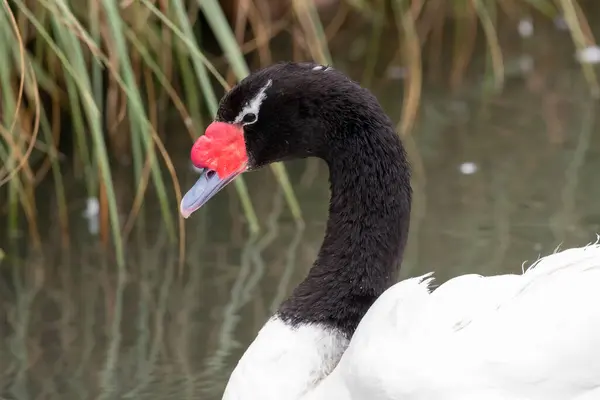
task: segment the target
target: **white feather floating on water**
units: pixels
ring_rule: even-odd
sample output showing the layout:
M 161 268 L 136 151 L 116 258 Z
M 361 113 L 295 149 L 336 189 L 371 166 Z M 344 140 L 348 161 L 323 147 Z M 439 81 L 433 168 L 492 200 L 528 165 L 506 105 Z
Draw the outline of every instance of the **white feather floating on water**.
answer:
M 583 64 L 596 64 L 600 63 L 600 47 L 596 45 L 588 46 L 583 49 L 577 51 L 576 56 L 577 61 Z
M 83 217 L 88 220 L 88 229 L 89 233 L 93 235 L 97 235 L 99 231 L 99 212 L 100 208 L 99 205 L 99 201 L 97 197 L 91 197 L 86 200 L 86 208 L 83 213 Z
M 465 162 L 461 164 L 459 168 L 461 173 L 465 175 L 471 175 L 477 172 L 478 168 L 477 164 L 473 162 Z
M 534 32 L 534 28 L 532 20 L 529 18 L 524 18 L 519 21 L 518 28 L 519 35 L 524 38 L 530 37 L 532 36 Z

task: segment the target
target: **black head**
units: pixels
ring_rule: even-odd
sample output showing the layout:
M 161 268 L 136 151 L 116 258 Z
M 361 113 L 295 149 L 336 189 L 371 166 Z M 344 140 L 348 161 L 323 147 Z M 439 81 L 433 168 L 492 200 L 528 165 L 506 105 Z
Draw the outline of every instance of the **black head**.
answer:
M 355 136 L 367 131 L 375 131 L 367 127 L 379 124 L 391 126 L 389 119 L 382 111 L 375 97 L 367 90 L 333 68 L 313 63 L 293 63 L 287 62 L 273 65 L 253 73 L 238 84 L 222 98 L 215 121 L 207 129 L 205 135 L 198 139 L 192 150 L 192 162 L 198 167 L 217 172 L 211 177 L 201 178 L 184 199 L 181 206 L 184 217 L 190 214 L 240 173 L 279 161 L 314 156 L 329 160 Z
M 242 124 L 249 161 L 249 170 L 277 161 L 314 156 L 326 158 L 333 146 L 333 142 L 349 130 L 344 127 L 351 122 L 357 111 L 369 104 L 378 105 L 374 96 L 369 92 L 343 74 L 333 68 L 313 63 L 294 63 L 286 62 L 267 67 L 248 76 L 222 98 L 216 120 L 224 122 Z

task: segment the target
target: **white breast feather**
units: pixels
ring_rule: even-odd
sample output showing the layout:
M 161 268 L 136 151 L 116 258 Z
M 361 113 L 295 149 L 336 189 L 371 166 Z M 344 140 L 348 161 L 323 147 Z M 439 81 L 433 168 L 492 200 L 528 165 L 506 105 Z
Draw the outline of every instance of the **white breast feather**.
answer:
M 335 368 L 348 344 L 348 340 L 338 332 L 318 325 L 308 324 L 293 328 L 275 317 L 267 322 L 239 361 L 229 380 L 222 400 L 245 400 L 254 399 L 267 400 L 300 399 Z

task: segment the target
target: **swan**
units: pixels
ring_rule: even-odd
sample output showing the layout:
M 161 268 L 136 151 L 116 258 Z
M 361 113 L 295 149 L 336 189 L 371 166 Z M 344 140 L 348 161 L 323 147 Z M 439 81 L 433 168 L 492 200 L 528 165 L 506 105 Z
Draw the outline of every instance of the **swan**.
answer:
M 406 153 L 389 117 L 383 112 L 375 96 L 334 68 L 311 63 L 282 62 L 254 72 L 224 95 L 215 119 L 191 148 L 191 161 L 204 172 L 181 200 L 180 213 L 186 219 L 240 174 L 278 161 L 317 156 L 328 164 L 331 194 L 325 238 L 311 270 L 258 333 L 233 370 L 223 395 L 223 400 L 364 400 L 567 400 L 600 400 L 600 245 L 596 243 L 547 255 L 521 274 L 486 277 L 470 274 L 456 277 L 434 289 L 432 273 L 397 282 L 397 272 L 407 240 L 411 202 L 410 170 Z

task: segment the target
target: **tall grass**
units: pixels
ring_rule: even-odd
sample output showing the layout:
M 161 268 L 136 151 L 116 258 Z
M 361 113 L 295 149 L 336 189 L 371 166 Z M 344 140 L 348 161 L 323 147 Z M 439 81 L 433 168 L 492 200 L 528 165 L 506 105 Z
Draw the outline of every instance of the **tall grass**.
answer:
M 156 192 L 166 229 L 172 239 L 183 237 L 183 221 L 175 218 L 176 207 L 168 194 L 174 192 L 178 203 L 182 195 L 172 161 L 164 146 L 164 110 L 176 110 L 191 141 L 200 135 L 206 122 L 215 114 L 221 91 L 214 91 L 215 83 L 225 90 L 250 72 L 243 55 L 254 52 L 262 65 L 274 62 L 269 41 L 276 35 L 288 32 L 294 40 L 294 57 L 332 63 L 328 43 L 340 29 L 348 15 L 360 16 L 371 24 L 363 81 L 368 84 L 374 78 L 376 61 L 386 48 L 382 46 L 385 30 L 395 29 L 400 45 L 392 50 L 408 70 L 399 132 L 408 134 L 418 113 L 422 81 L 422 61 L 425 47 L 430 47 L 429 57 L 434 59 L 449 16 L 455 20 L 452 83 L 458 84 L 472 56 L 475 33 L 480 30 L 486 39 L 489 63 L 497 89 L 502 87 L 505 66 L 496 28 L 501 14 L 515 19 L 532 11 L 549 17 L 564 15 L 576 46 L 580 48 L 595 42 L 582 10 L 576 0 L 342 0 L 333 18 L 323 23 L 314 1 L 292 0 L 288 2 L 261 0 L 218 1 L 214 0 L 81 0 L 3 0 L 0 15 L 0 152 L 0 184 L 7 189 L 6 202 L 0 208 L 8 217 L 8 231 L 13 233 L 25 218 L 33 244 L 41 244 L 37 228 L 35 192 L 37 184 L 51 174 L 54 182 L 56 202 L 65 246 L 69 243 L 68 202 L 70 194 L 64 188 L 58 144 L 62 135 L 73 135 L 74 151 L 72 162 L 81 172 L 88 196 L 99 199 L 102 239 L 113 242 L 119 265 L 123 265 L 123 240 L 142 211 L 144 199 L 149 187 Z M 130 157 L 136 191 L 132 209 L 125 220 L 119 215 L 110 158 Z M 277 164 L 271 168 L 284 191 L 288 206 L 298 222 L 302 221 L 302 215 L 283 165 Z M 209 56 L 198 33 L 199 17 L 203 14 L 223 53 L 221 57 Z M 260 227 L 243 179 L 237 179 L 236 187 L 251 231 L 256 232 Z M 594 71 L 588 67 L 584 70 L 593 90 L 599 92 Z M 270 15 L 282 7 L 283 11 L 275 18 Z

